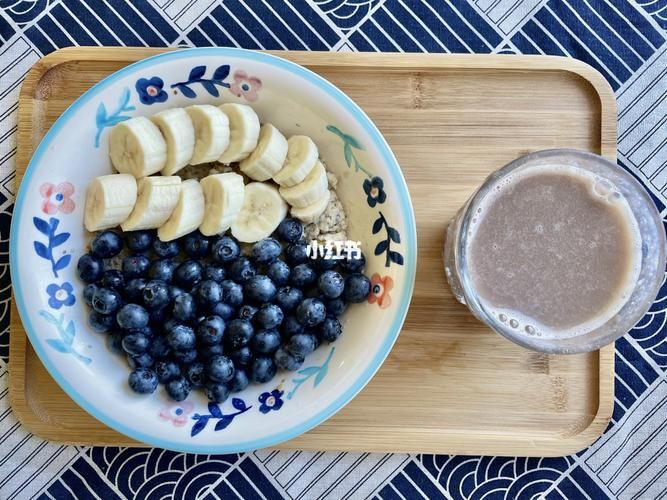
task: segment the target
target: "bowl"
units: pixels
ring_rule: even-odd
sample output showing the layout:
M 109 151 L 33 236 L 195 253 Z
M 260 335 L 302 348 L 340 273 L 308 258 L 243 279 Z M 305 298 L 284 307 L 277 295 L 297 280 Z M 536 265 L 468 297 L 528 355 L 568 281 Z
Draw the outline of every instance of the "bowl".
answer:
M 17 196 L 11 228 L 10 262 L 15 301 L 31 344 L 53 378 L 77 404 L 109 427 L 149 445 L 180 451 L 202 453 L 233 453 L 275 445 L 309 430 L 340 410 L 369 382 L 392 348 L 406 316 L 414 283 L 417 254 L 415 221 L 407 186 L 389 146 L 366 114 L 343 92 L 313 72 L 281 58 L 257 52 L 226 48 L 202 48 L 170 52 L 139 61 L 105 78 L 76 100 L 53 125 L 38 147 L 26 171 Z M 285 135 L 304 134 L 312 137 L 328 167 L 339 179 L 337 191 L 349 218 L 348 238 L 359 242 L 367 259 L 366 274 L 372 278 L 373 288 L 367 302 L 349 307 L 342 317 L 344 332 L 337 342 L 320 346 L 296 373 L 281 371 L 270 383 L 251 386 L 220 404 L 209 403 L 201 391 L 196 391 L 180 404 L 170 400 L 161 386 L 153 395 L 141 396 L 130 391 L 127 382 L 129 371 L 125 358 L 108 350 L 106 334 L 95 333 L 87 323 L 88 309 L 82 298 L 83 283 L 77 277 L 76 262 L 86 251 L 92 235 L 83 228 L 84 193 L 93 177 L 112 173 L 108 152 L 109 127 L 132 116 L 151 115 L 166 108 L 200 104 L 220 104 L 228 101 L 252 105 L 262 121 L 274 123 Z

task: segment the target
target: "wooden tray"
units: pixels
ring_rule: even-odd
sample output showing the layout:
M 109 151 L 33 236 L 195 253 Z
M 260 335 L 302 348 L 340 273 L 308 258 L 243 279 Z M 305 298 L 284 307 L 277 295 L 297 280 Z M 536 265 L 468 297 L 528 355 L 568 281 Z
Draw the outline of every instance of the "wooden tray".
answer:
M 403 331 L 392 353 L 370 384 L 346 407 L 322 425 L 280 447 L 301 449 L 537 456 L 557 456 L 581 450 L 605 430 L 613 409 L 613 345 L 594 353 L 569 356 L 546 356 L 515 346 L 476 321 L 465 307 L 456 302 L 445 284 L 441 253 L 446 223 L 489 172 L 526 153 L 547 148 L 568 147 L 591 151 L 616 160 L 616 113 L 613 93 L 600 74 L 585 64 L 570 59 L 536 56 L 479 55 L 404 55 L 282 52 L 278 54 L 320 73 L 351 96 L 377 123 L 399 160 L 410 189 L 417 220 L 419 259 L 414 297 Z M 17 150 L 17 178 L 21 178 L 33 151 L 51 124 L 75 98 L 108 74 L 139 59 L 158 53 L 163 49 L 74 48 L 57 51 L 36 63 L 28 74 L 20 94 Z M 72 402 L 48 375 L 28 342 L 15 307 L 11 308 L 10 393 L 13 410 L 29 431 L 46 439 L 74 443 L 131 446 L 139 445 L 95 420 Z

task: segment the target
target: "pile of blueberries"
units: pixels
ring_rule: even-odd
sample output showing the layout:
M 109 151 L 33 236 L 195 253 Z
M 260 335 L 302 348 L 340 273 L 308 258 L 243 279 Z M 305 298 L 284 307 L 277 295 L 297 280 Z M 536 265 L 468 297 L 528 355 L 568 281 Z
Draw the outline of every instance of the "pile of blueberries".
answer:
M 250 382 L 265 383 L 274 377 L 278 369 L 299 370 L 306 356 L 322 343 L 335 341 L 343 332 L 339 318 L 348 304 L 365 301 L 370 291 L 370 280 L 362 273 L 365 263 L 363 255 L 346 255 L 341 259 L 309 258 L 301 222 L 287 217 L 278 227 L 274 236 L 257 242 L 243 256 L 239 242 L 230 236 L 206 237 L 196 231 L 176 241 L 163 242 L 156 238 L 154 231 L 137 231 L 120 234 L 109 230 L 98 233 L 92 241 L 90 251 L 78 260 L 78 276 L 87 284 L 83 292 L 84 300 L 92 308 L 88 322 L 95 331 L 108 334 L 108 344 L 113 351 L 125 354 L 131 370 L 128 381 L 131 389 L 142 394 L 153 393 L 161 382 L 172 399 L 182 402 L 194 388 L 203 388 L 210 401 L 223 402 L 231 392 L 243 391 Z M 126 245 L 128 253 L 122 260 L 121 269 L 113 269 L 109 259 L 118 258 Z

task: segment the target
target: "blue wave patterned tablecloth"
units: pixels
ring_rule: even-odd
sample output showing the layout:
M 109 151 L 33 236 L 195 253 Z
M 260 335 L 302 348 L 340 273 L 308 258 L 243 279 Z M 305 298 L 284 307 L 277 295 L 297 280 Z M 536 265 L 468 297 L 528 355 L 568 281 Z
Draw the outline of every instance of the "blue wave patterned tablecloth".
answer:
M 196 499 L 237 498 L 372 498 L 577 499 L 581 498 L 658 499 L 667 497 L 667 340 L 665 324 L 667 286 L 663 286 L 657 302 L 643 321 L 616 344 L 616 399 L 611 427 L 591 448 L 564 458 L 505 458 L 390 454 L 257 451 L 249 454 L 214 456 L 179 454 L 162 450 L 63 446 L 42 441 L 25 431 L 12 413 L 7 396 L 10 282 L 8 264 L 8 236 L 14 196 L 16 115 L 19 89 L 27 70 L 43 55 L 69 45 L 146 46 L 236 46 L 251 48 L 339 51 L 406 51 L 547 54 L 571 56 L 591 64 L 605 76 L 616 93 L 619 113 L 618 162 L 645 182 L 665 218 L 667 199 L 667 0 L 455 0 L 446 3 L 434 0 L 107 0 L 0 0 L 0 499 L 27 498 L 178 498 Z

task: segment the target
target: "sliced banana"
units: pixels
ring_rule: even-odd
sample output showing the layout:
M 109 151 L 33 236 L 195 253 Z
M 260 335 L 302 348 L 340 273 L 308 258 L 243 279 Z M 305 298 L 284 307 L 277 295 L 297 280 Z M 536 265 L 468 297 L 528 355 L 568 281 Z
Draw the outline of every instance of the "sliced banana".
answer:
M 87 191 L 84 213 L 84 224 L 87 230 L 92 232 L 111 228 L 120 224 L 126 220 L 132 211 L 137 199 L 137 182 L 133 175 L 127 174 L 113 174 L 98 177 L 93 180 Z
M 290 187 L 295 185 L 304 180 L 314 167 L 318 159 L 318 149 L 314 142 L 308 136 L 292 136 L 288 141 L 288 150 L 286 159 L 282 168 L 273 178 L 275 182 L 282 186 Z
M 312 204 L 319 200 L 328 190 L 328 181 L 325 168 L 319 160 L 316 165 L 306 177 L 303 181 L 292 187 L 280 187 L 279 191 L 282 197 L 292 206 L 301 208 Z
M 195 142 L 193 154 L 190 160 L 190 164 L 194 165 L 216 161 L 229 145 L 230 137 L 229 121 L 226 114 L 221 111 L 218 107 L 211 105 L 194 105 L 184 108 L 193 123 L 195 134 Z
M 249 243 L 256 242 L 271 235 L 285 217 L 287 213 L 287 205 L 278 192 L 277 188 L 267 183 L 253 182 L 246 185 L 243 205 L 238 216 L 231 226 L 232 235 L 242 242 Z
M 170 241 L 181 237 L 197 229 L 203 221 L 205 212 L 205 203 L 203 190 L 199 182 L 194 179 L 182 181 L 179 200 L 174 210 L 168 220 L 163 225 L 158 228 L 158 238 L 163 241 Z
M 190 161 L 193 155 L 195 142 L 195 132 L 193 124 L 187 112 L 182 108 L 173 108 L 159 112 L 150 118 L 159 128 L 166 141 L 167 147 L 167 159 L 165 164 L 160 173 L 167 176 L 172 175 L 186 166 Z
M 259 119 L 256 113 L 250 106 L 233 103 L 227 103 L 220 106 L 220 109 L 225 113 L 229 120 L 230 136 L 229 144 L 226 150 L 219 158 L 220 162 L 227 164 L 240 161 L 249 156 L 252 151 L 256 148 L 260 129 Z
M 116 124 L 111 130 L 109 138 L 109 152 L 113 166 L 119 173 L 127 173 L 139 178 L 154 174 L 164 168 L 167 161 L 167 144 L 159 129 L 152 121 L 145 117 L 138 116 Z
M 259 138 L 257 146 L 249 156 L 240 162 L 240 170 L 246 175 L 252 179 L 258 181 L 264 181 L 268 180 L 280 171 L 286 158 L 288 149 L 288 143 L 286 139 L 278 129 L 270 124 L 265 124 L 260 128 Z
M 168 220 L 179 200 L 181 187 L 181 178 L 177 176 L 153 176 L 140 179 L 138 183 L 137 196 L 137 201 L 133 211 L 127 220 L 121 224 L 122 231 L 128 231 L 159 228 Z
M 331 192 L 327 189 L 326 193 L 315 202 L 305 207 L 291 207 L 290 212 L 291 216 L 300 220 L 305 223 L 311 223 L 316 222 L 326 209 L 331 198 Z
M 235 173 L 228 173 L 209 175 L 201 180 L 205 201 L 205 215 L 199 228 L 202 233 L 207 236 L 219 234 L 227 230 L 238 216 L 244 201 L 245 194 L 243 177 Z

